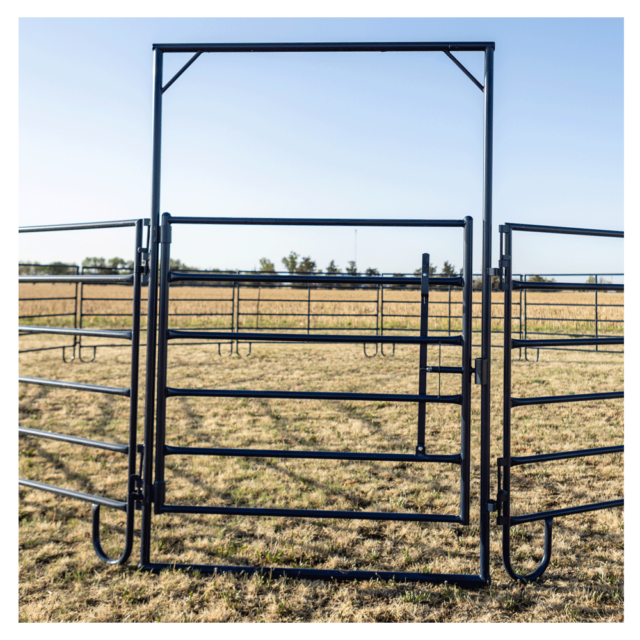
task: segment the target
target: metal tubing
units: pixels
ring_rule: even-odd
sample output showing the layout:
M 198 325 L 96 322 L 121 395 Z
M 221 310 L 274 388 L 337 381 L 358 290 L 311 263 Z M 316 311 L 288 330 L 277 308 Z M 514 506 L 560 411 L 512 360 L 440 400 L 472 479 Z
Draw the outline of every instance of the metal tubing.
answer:
M 248 398 L 297 399 L 322 400 L 373 401 L 404 402 L 422 402 L 446 404 L 462 404 L 462 395 L 448 395 L 444 396 L 411 394 L 352 393 L 344 392 L 304 392 L 257 390 L 190 389 L 166 387 L 167 397 L 225 397 Z
M 208 52 L 227 53 L 250 52 L 393 52 L 424 51 L 484 51 L 495 46 L 495 42 L 366 42 L 344 43 L 314 43 L 310 42 L 292 43 L 222 43 L 180 44 L 173 43 L 153 44 L 154 51 L 171 52 Z
M 234 449 L 230 448 L 206 448 L 165 446 L 165 455 L 190 455 L 274 458 L 313 459 L 327 459 L 361 461 L 425 462 L 438 463 L 461 464 L 461 458 L 460 454 L 446 455 L 425 455 L 378 453 L 345 452 L 325 451 L 281 450 Z
M 166 434 L 167 367 L 168 357 L 168 319 L 169 297 L 169 283 L 168 278 L 170 259 L 170 235 L 171 229 L 168 223 L 169 214 L 163 213 L 160 234 L 161 247 L 159 309 L 158 314 L 158 352 L 157 385 L 156 430 L 154 500 L 154 514 L 160 513 L 162 507 L 164 492 L 155 490 L 158 487 L 164 487 L 165 479 L 164 475 L 165 465 L 164 459 Z
M 171 216 L 170 224 L 238 225 L 297 226 L 380 227 L 414 227 L 439 228 L 446 227 L 450 228 L 459 227 L 464 227 L 464 220 L 456 220 L 394 219 L 322 218 L 287 218 L 233 217 L 215 217 Z
M 441 337 L 424 335 L 416 336 L 397 336 L 353 335 L 299 334 L 260 333 L 238 332 L 197 331 L 168 329 L 167 334 L 168 339 L 193 339 L 206 340 L 233 339 L 251 341 L 264 341 L 318 343 L 387 343 L 410 344 L 443 344 L 457 346 L 463 345 L 463 336 L 445 336 Z
M 111 338 L 118 338 L 131 340 L 134 332 L 125 330 L 89 330 L 85 329 L 69 328 L 46 327 L 38 326 L 25 325 L 18 327 L 20 331 L 27 333 L 39 333 L 52 334 Z
M 439 522 L 461 524 L 460 516 L 454 515 L 406 513 L 328 510 L 265 508 L 185 505 L 166 505 L 162 506 L 161 513 L 209 514 L 214 515 L 239 515 L 269 517 L 288 517 L 342 519 L 418 522 Z
M 234 282 L 287 283 L 292 285 L 299 284 L 316 283 L 365 285 L 370 284 L 420 284 L 420 278 L 377 276 L 353 276 L 339 275 L 333 276 L 319 275 L 243 275 L 208 273 L 189 273 L 170 271 L 169 276 L 170 283 L 192 281 L 221 281 Z M 434 285 L 462 287 L 464 283 L 462 276 L 434 279 Z
M 84 493 L 51 485 L 21 478 L 19 478 L 19 485 L 25 487 L 44 491 L 67 497 L 73 498 L 119 510 L 126 512 L 127 502 L 113 500 L 111 499 Z
M 45 276 L 19 276 L 19 282 L 30 283 L 63 283 L 67 282 L 71 283 L 102 284 L 116 284 L 129 283 L 133 282 L 133 275 L 126 275 L 122 276 L 114 275 L 108 275 L 104 276 L 98 275 L 66 275 L 52 276 L 49 275 Z
M 377 580 L 403 582 L 430 583 L 456 585 L 464 589 L 478 588 L 487 586 L 487 582 L 476 575 L 419 573 L 395 571 L 332 570 L 250 566 L 204 565 L 168 563 L 151 563 L 140 568 L 155 573 L 168 569 L 179 571 L 191 571 L 201 573 L 226 573 L 251 576 L 255 574 L 268 576 L 273 579 L 286 578 L 316 580 L 327 580 L 341 582 L 356 580 L 361 581 Z
M 608 501 L 554 510 L 547 511 L 519 516 L 511 516 L 511 522 L 513 525 L 520 524 L 570 515 L 611 508 L 624 506 L 624 499 L 617 499 L 619 500 Z
M 492 188 L 493 166 L 493 103 L 494 81 L 494 46 L 485 49 L 484 116 L 484 146 L 483 215 L 482 294 L 481 354 L 482 360 L 487 362 L 485 378 L 481 386 L 481 442 L 480 521 L 480 575 L 483 580 L 490 581 L 490 522 L 489 517 L 490 481 L 489 473 L 490 465 L 490 429 L 491 377 L 491 282 L 490 271 L 492 259 Z
M 23 427 L 19 427 L 18 431 L 19 435 L 30 436 L 59 441 L 106 450 L 119 453 L 127 454 L 129 450 L 129 446 L 120 444 L 111 443 L 83 438 L 52 432 L 44 431 Z
M 78 230 L 97 229 L 121 227 L 131 227 L 136 225 L 138 219 L 100 222 L 77 223 L 54 225 L 46 225 L 23 227 L 19 227 L 19 233 L 24 233 L 50 231 L 59 231 Z M 143 224 L 149 224 L 149 219 L 143 219 Z
M 506 537 L 503 543 L 503 565 L 508 575 L 514 580 L 531 581 L 535 580 L 543 575 L 547 568 L 550 562 L 552 551 L 552 538 L 553 532 L 552 523 L 552 519 L 545 519 L 545 539 L 543 556 L 537 568 L 532 572 L 526 575 L 522 575 L 518 574 L 513 570 L 510 557 L 510 539 L 509 530 L 507 527 Z
M 540 454 L 529 456 L 510 457 L 510 467 L 520 465 L 574 458 L 617 453 L 624 453 L 624 445 L 605 447 L 544 454 Z
M 470 470 L 471 448 L 471 393 L 472 389 L 471 372 L 472 346 L 472 277 L 473 221 L 471 217 L 465 217 L 463 253 L 463 273 L 464 279 L 462 321 L 462 335 L 463 339 L 462 360 L 462 372 L 461 390 L 462 394 L 461 417 L 461 450 L 462 462 L 460 470 L 460 511 L 462 523 L 466 526 L 469 522 L 470 512 Z M 456 373 L 455 368 L 441 367 L 435 367 L 438 373 Z
M 523 340 L 513 339 L 511 342 L 512 348 L 527 347 L 546 347 L 569 346 L 609 345 L 624 344 L 624 337 L 616 337 L 612 338 L 577 338 L 555 339 L 545 339 Z
M 129 397 L 130 393 L 130 388 L 119 388 L 87 384 L 53 380 L 25 377 L 19 377 L 19 383 L 33 384 L 47 386 L 101 393 Z
M 459 60 L 452 55 L 449 51 L 445 50 L 444 52 L 462 71 L 480 90 L 484 92 L 484 88 L 480 82 L 461 64 Z
M 189 68 L 202 53 L 202 51 L 198 51 L 173 77 L 162 89 L 163 94 L 172 84 L 176 82 L 179 77 Z
M 534 405 L 549 404 L 569 402 L 579 402 L 593 400 L 618 399 L 624 398 L 624 392 L 607 392 L 603 393 L 577 394 L 571 395 L 517 398 L 511 398 L 511 407 Z
M 624 231 L 600 230 L 557 226 L 537 225 L 514 223 L 506 223 L 501 226 L 508 227 L 513 231 L 537 232 L 542 233 L 565 234 L 572 235 L 593 236 L 620 238 L 624 238 Z
M 145 452 L 143 468 L 143 500 L 141 524 L 140 566 L 147 565 L 150 561 L 151 526 L 153 457 L 155 400 L 154 396 L 156 368 L 156 337 L 158 278 L 158 241 L 160 201 L 162 104 L 163 56 L 161 50 L 154 50 L 153 86 L 153 121 L 152 180 L 151 213 L 149 237 L 149 262 L 146 369 L 145 396 L 144 448 Z
M 624 291 L 624 284 L 618 284 L 572 283 L 550 282 L 535 282 L 529 281 L 525 282 L 513 281 L 513 289 L 542 290 L 567 290 L 590 291 L 604 290 L 613 291 Z

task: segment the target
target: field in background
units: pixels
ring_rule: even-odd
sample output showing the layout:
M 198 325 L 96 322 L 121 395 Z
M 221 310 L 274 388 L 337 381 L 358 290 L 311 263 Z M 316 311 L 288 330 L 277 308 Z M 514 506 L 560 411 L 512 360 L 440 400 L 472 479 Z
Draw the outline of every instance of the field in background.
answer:
M 382 295 L 384 305 L 377 302 L 380 295 L 377 289 L 315 289 L 283 287 L 261 288 L 242 285 L 235 295 L 233 287 L 171 287 L 170 326 L 184 328 L 231 328 L 232 315 L 239 309 L 239 329 L 259 329 L 276 330 L 286 327 L 299 330 L 321 331 L 331 329 L 373 331 L 382 327 L 386 331 L 419 330 L 419 320 L 419 312 L 419 292 L 385 288 Z M 595 334 L 595 294 L 591 292 L 550 292 L 527 292 L 527 332 L 554 332 L 566 334 Z M 131 287 L 84 285 L 83 298 L 83 327 L 117 328 L 131 326 Z M 20 315 L 73 314 L 74 308 L 75 284 L 20 284 L 20 298 L 48 298 L 41 301 L 20 301 Z M 429 330 L 437 332 L 461 331 L 462 291 L 431 290 Z M 624 330 L 624 293 L 598 292 L 598 329 L 601 336 L 622 334 Z M 503 293 L 495 290 L 492 295 L 494 321 L 491 328 L 495 331 L 502 330 Z M 524 319 L 523 293 L 514 292 L 513 331 L 519 331 Z M 480 309 L 481 295 L 479 291 L 473 294 L 474 331 L 480 331 Z M 73 315 L 46 318 L 57 326 L 73 326 Z M 146 291 L 143 291 L 142 326 L 146 324 Z M 23 319 L 20 324 L 43 324 L 41 319 Z M 50 300 L 54 297 L 70 298 L 66 300 Z
M 443 586 L 371 582 L 338 584 L 253 577 L 201 576 L 169 571 L 154 576 L 136 571 L 137 537 L 131 562 L 123 568 L 106 567 L 96 557 L 90 543 L 90 505 L 43 493 L 20 489 L 20 621 L 217 621 L 621 621 L 623 617 L 623 510 L 605 510 L 555 520 L 553 560 L 544 577 L 534 584 L 518 585 L 507 578 L 500 561 L 500 529 L 492 525 L 492 587 L 474 592 Z M 443 524 L 208 516 L 155 516 L 152 524 L 152 557 L 155 561 L 374 569 L 468 573 L 478 572 L 478 511 L 473 508 L 470 528 Z M 228 458 L 191 458 L 176 456 L 167 460 L 167 503 L 207 504 L 456 512 L 458 498 L 458 470 L 447 465 Z M 417 407 L 387 403 L 171 398 L 168 402 L 167 443 L 184 445 L 414 452 Z M 417 389 L 417 348 L 397 347 L 395 357 L 364 359 L 361 345 L 254 345 L 251 357 L 219 357 L 214 346 L 170 346 L 169 386 L 414 393 Z M 623 444 L 623 401 L 520 407 L 513 414 L 513 455 Z M 515 514 L 616 498 L 623 495 L 623 457 L 615 454 L 515 468 L 512 483 Z M 126 441 L 128 405 L 125 399 L 28 385 L 20 385 L 20 425 L 119 442 Z M 20 438 L 20 476 L 119 499 L 125 498 L 125 457 L 40 439 Z M 513 396 L 524 396 L 611 391 L 623 388 L 623 355 L 545 351 L 539 363 L 514 362 Z M 99 350 L 95 363 L 62 364 L 59 351 L 22 354 L 21 375 L 127 387 L 129 353 L 127 348 Z M 459 447 L 459 408 L 432 404 L 427 409 L 427 452 L 454 453 Z M 535 523 L 512 529 L 514 565 L 521 573 L 534 569 L 542 551 L 542 524 Z M 501 350 L 493 351 L 492 462 L 501 455 Z M 103 543 L 108 553 L 119 554 L 123 543 L 124 517 L 103 509 Z M 472 505 L 477 505 L 479 396 L 474 389 L 473 418 Z M 460 385 L 458 377 L 429 375 L 427 393 L 456 393 Z M 430 348 L 430 363 L 441 357 L 443 366 L 457 364 L 458 347 Z M 21 348 L 65 343 L 64 337 L 22 336 Z M 295 297 L 306 291 L 261 290 L 261 306 L 271 293 Z M 176 289 L 175 297 L 202 297 L 202 288 Z M 594 294 L 561 294 L 575 301 Z M 112 286 L 126 297 L 130 290 Z M 397 291 L 395 297 L 416 295 Z

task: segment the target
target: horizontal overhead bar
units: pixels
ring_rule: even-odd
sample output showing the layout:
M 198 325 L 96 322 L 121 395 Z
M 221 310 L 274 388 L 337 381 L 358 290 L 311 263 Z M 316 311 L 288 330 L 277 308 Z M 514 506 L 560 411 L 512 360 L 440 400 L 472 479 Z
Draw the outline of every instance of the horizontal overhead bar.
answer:
M 51 231 L 84 230 L 95 229 L 125 227 L 135 226 L 139 219 L 130 219 L 128 220 L 98 222 L 78 223 L 54 225 L 46 225 L 23 227 L 19 227 L 19 233 L 25 233 Z M 149 226 L 149 219 L 142 219 L 144 225 Z
M 477 575 L 421 573 L 412 572 L 326 569 L 311 569 L 295 567 L 286 568 L 278 567 L 246 566 L 212 565 L 180 564 L 172 563 L 150 563 L 140 566 L 142 570 L 158 573 L 164 570 L 183 571 L 191 571 L 201 573 L 225 573 L 249 575 L 255 574 L 268 576 L 273 579 L 286 578 L 291 578 L 315 580 L 328 580 L 340 582 L 355 580 L 378 580 L 402 582 L 433 583 L 443 583 L 454 584 L 463 588 L 477 588 L 488 585 L 488 581 Z
M 23 427 L 19 427 L 19 435 L 23 435 L 48 439 L 95 448 L 127 454 L 129 450 L 129 446 L 120 444 L 99 441 L 62 434 Z
M 513 280 L 513 290 L 567 290 L 590 291 L 624 291 L 624 284 L 589 283 L 573 283 L 551 282 L 537 282 Z
M 116 338 L 132 340 L 133 331 L 123 330 L 85 329 L 34 326 L 26 325 L 21 325 L 18 330 L 28 333 L 41 333 L 48 334 L 71 335 L 93 337 Z M 32 316 L 35 317 L 42 317 L 40 316 Z
M 210 52 L 214 53 L 237 52 L 362 52 L 370 51 L 389 52 L 416 51 L 484 51 L 489 48 L 495 48 L 495 42 L 454 42 L 356 42 L 314 43 L 310 42 L 296 43 L 221 43 L 181 44 L 177 43 L 161 44 L 153 44 L 153 49 L 168 53 Z
M 462 395 L 452 395 L 442 396 L 411 394 L 350 393 L 346 392 L 304 392 L 257 390 L 194 389 L 172 388 L 166 387 L 166 397 L 223 397 L 281 399 L 336 400 L 359 401 L 417 402 L 452 404 L 462 404 Z
M 444 337 L 430 336 L 387 336 L 365 335 L 333 335 L 313 334 L 259 333 L 229 332 L 176 330 L 169 329 L 167 333 L 168 339 L 209 339 L 213 340 L 222 339 L 256 341 L 299 342 L 328 343 L 346 343 L 421 344 L 435 344 L 462 345 L 462 336 L 448 336 Z
M 511 525 L 513 525 L 565 516 L 616 507 L 624 506 L 624 499 L 596 503 L 592 504 L 541 512 L 534 514 L 529 514 L 521 516 L 510 516 Z
M 594 400 L 615 399 L 624 398 L 624 392 L 607 392 L 603 393 L 579 394 L 570 395 L 536 397 L 524 398 L 511 398 L 511 407 L 534 405 L 549 404 L 571 402 L 580 402 Z
M 327 510 L 235 507 L 221 507 L 186 505 L 161 505 L 160 513 L 210 514 L 260 516 L 265 517 L 300 517 L 313 518 L 375 520 L 444 522 L 462 524 L 460 516 L 454 515 L 425 514 L 409 513 Z
M 43 379 L 24 377 L 19 377 L 19 383 L 33 384 L 38 385 L 70 389 L 75 390 L 93 392 L 130 397 L 130 388 L 119 388 L 80 383 Z
M 506 230 L 532 232 L 561 234 L 590 236 L 611 237 L 620 238 L 624 237 L 624 231 L 608 230 L 603 230 L 579 228 L 541 225 L 537 225 L 513 223 L 506 223 L 500 226 L 500 231 Z
M 511 467 L 520 465 L 559 460 L 608 454 L 624 452 L 624 445 L 587 449 L 562 452 L 558 452 L 546 454 L 540 454 L 528 456 L 511 456 L 510 463 Z M 504 459 L 499 459 L 498 464 L 503 464 Z
M 117 509 L 122 511 L 126 511 L 127 503 L 97 496 L 81 492 L 75 491 L 21 478 L 19 478 L 19 485 L 29 488 L 36 489 L 80 500 L 107 507 Z
M 385 461 L 408 462 L 421 462 L 461 464 L 461 454 L 445 455 L 424 455 L 380 453 L 290 450 L 271 450 L 185 447 L 165 446 L 165 455 L 189 455 L 276 458 L 349 460 L 356 461 Z
M 568 346 L 583 346 L 606 345 L 620 345 L 624 344 L 624 337 L 615 337 L 613 338 L 577 338 L 555 339 L 512 339 L 512 348 L 526 348 L 545 347 Z
M 361 219 L 353 218 L 303 218 L 219 217 L 193 217 L 167 216 L 167 221 L 171 224 L 191 224 L 224 225 L 307 226 L 374 227 L 418 227 L 451 228 L 464 227 L 467 219 L 459 220 L 441 219 L 437 220 L 419 219 L 379 219 L 365 218 Z
M 327 275 L 249 275 L 206 273 L 189 273 L 169 271 L 169 282 L 204 281 L 287 283 L 320 283 L 364 285 L 369 284 L 388 284 L 419 285 L 422 280 L 418 277 L 355 276 Z M 464 287 L 464 279 L 461 275 L 454 277 L 436 277 L 430 278 L 430 287 L 451 286 Z
M 127 275 L 58 275 L 34 276 L 30 275 L 26 276 L 19 276 L 19 282 L 34 283 L 73 283 L 96 284 L 109 284 L 130 283 L 134 283 L 134 273 Z

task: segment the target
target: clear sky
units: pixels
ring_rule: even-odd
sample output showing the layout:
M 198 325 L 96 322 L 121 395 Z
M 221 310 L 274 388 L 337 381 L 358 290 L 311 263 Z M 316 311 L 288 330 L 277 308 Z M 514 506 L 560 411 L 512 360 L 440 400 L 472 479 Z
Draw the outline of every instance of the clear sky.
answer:
M 498 224 L 506 222 L 623 229 L 623 19 L 514 19 L 38 19 L 19 20 L 19 225 L 30 225 L 143 217 L 150 215 L 152 43 L 156 42 L 495 41 L 494 182 L 494 265 L 497 261 Z M 230 216 L 448 218 L 475 218 L 474 270 L 478 271 L 481 257 L 483 124 L 483 95 L 443 53 L 251 54 L 204 54 L 164 95 L 161 210 L 180 216 Z M 372 230 L 354 229 L 180 227 L 175 230 L 171 255 L 194 267 L 252 269 L 266 256 L 282 269 L 281 258 L 291 251 L 311 256 L 323 270 L 332 258 L 342 268 L 357 257 L 358 268 L 375 267 L 386 273 L 416 270 L 425 251 L 439 268 L 446 259 L 459 268 L 462 263 L 461 231 Z M 514 248 L 515 272 L 622 272 L 622 241 L 563 238 L 517 234 Z M 132 230 L 21 235 L 20 260 L 81 262 L 87 256 L 132 258 Z M 458 53 L 459 59 L 482 81 L 483 53 Z M 165 55 L 165 82 L 188 60 L 189 54 Z

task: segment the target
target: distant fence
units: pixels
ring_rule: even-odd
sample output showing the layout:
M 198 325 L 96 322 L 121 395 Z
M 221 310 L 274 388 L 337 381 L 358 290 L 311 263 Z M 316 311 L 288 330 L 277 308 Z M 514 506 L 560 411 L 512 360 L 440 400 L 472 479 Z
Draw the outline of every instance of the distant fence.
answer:
M 412 278 L 413 274 L 382 273 L 381 277 L 396 278 L 395 283 L 373 284 L 288 283 L 222 282 L 197 282 L 176 283 L 177 295 L 171 299 L 170 320 L 173 328 L 238 332 L 245 330 L 256 332 L 283 330 L 310 333 L 328 331 L 362 331 L 381 336 L 419 332 L 419 286 L 397 284 L 398 277 Z M 517 291 L 512 304 L 512 330 L 521 340 L 537 336 L 566 336 L 586 338 L 619 333 L 624 330 L 624 316 L 616 316 L 615 308 L 624 308 L 623 294 L 600 289 L 580 297 L 573 291 L 569 300 L 563 291 L 532 292 L 526 289 Z M 45 293 L 20 291 L 21 324 L 38 324 L 40 318 L 56 317 L 76 328 L 117 327 L 121 321 L 130 322 L 130 314 L 126 308 L 130 296 L 118 297 L 113 287 L 130 287 L 130 284 L 112 285 L 77 283 L 50 286 Z M 459 330 L 462 322 L 462 300 L 459 292 L 448 286 L 438 286 L 439 275 L 431 275 L 433 296 L 428 304 L 436 306 L 429 314 L 430 332 L 449 336 Z M 38 265 L 20 264 L 20 273 L 34 275 L 107 275 L 132 273 L 130 269 L 121 267 L 84 267 L 68 264 Z M 618 273 L 584 274 L 516 274 L 513 278 L 525 282 L 554 278 L 580 280 L 588 291 L 587 279 L 595 283 L 612 283 L 623 276 Z M 74 336 L 72 343 L 46 349 L 61 349 L 66 360 L 66 349 L 72 349 L 82 360 L 82 349 L 93 349 L 93 358 L 97 347 L 118 347 L 122 344 L 82 344 L 82 336 Z M 503 331 L 503 303 L 495 293 L 492 333 L 501 335 Z M 480 290 L 472 304 L 473 334 L 480 334 Z M 254 276 L 260 273 L 255 271 L 231 271 L 181 270 L 186 273 L 221 273 Z M 204 291 L 191 296 L 179 295 L 180 288 Z M 619 352 L 597 345 L 583 351 Z M 216 343 L 219 351 L 225 343 L 233 350 L 233 341 Z M 142 309 L 143 332 L 146 309 Z M 474 276 L 474 283 L 480 283 L 480 276 Z M 274 272 L 286 277 L 290 272 Z

